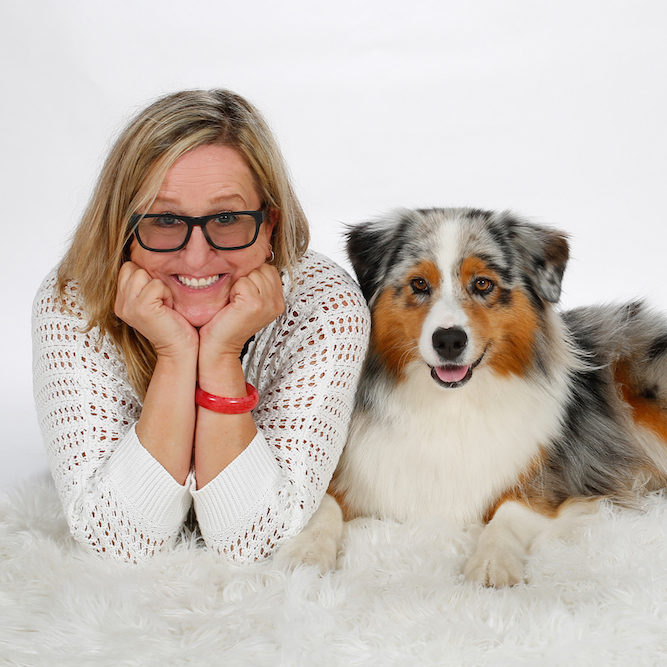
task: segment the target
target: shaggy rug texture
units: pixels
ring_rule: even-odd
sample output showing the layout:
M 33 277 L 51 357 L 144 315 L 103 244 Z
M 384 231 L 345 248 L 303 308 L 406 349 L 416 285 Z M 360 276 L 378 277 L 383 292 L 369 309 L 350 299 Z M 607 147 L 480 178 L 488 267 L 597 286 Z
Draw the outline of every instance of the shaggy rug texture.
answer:
M 387 665 L 635 666 L 667 664 L 667 499 L 658 493 L 647 497 L 638 510 L 624 510 L 604 505 L 569 537 L 548 536 L 538 541 L 528 562 L 528 582 L 505 590 L 485 589 L 462 580 L 461 567 L 474 547 L 475 535 L 440 521 L 404 525 L 363 519 L 348 525 L 338 570 L 322 577 L 308 567 L 286 573 L 270 562 L 246 567 L 231 566 L 189 540 L 143 566 L 104 561 L 81 550 L 70 537 L 51 483 L 36 483 L 6 493 L 0 500 L 0 662 L 1 666 L 94 666 L 249 665 L 324 666 Z

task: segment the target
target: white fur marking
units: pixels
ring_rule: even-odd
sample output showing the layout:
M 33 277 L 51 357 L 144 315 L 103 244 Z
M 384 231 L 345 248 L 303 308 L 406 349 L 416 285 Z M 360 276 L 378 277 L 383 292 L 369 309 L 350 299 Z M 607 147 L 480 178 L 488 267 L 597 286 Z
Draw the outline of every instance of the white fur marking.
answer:
M 438 328 L 449 328 L 458 327 L 468 330 L 468 318 L 461 305 L 461 287 L 458 281 L 458 273 L 461 262 L 461 227 L 458 221 L 448 221 L 438 230 L 437 245 L 435 252 L 436 263 L 440 276 L 440 286 L 437 292 L 437 299 L 431 306 L 428 314 L 424 321 L 419 341 L 419 347 L 420 353 L 425 361 L 433 367 L 442 363 L 432 346 L 432 334 Z M 471 363 L 475 359 L 470 359 L 461 363 Z

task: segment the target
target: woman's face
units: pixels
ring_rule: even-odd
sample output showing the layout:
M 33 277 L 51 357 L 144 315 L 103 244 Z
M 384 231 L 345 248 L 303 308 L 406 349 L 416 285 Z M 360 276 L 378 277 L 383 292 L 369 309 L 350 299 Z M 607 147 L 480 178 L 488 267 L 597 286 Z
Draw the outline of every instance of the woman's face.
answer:
M 133 239 L 130 250 L 130 259 L 154 278 L 162 280 L 169 288 L 173 296 L 173 307 L 195 327 L 203 326 L 222 308 L 228 303 L 231 285 L 239 278 L 260 267 L 270 255 L 270 240 L 274 224 L 268 211 L 254 245 L 240 250 L 216 250 L 208 244 L 200 227 L 194 227 L 187 245 L 179 251 L 160 253 L 145 250 Z M 202 216 L 227 211 L 252 211 L 260 209 L 263 203 L 256 189 L 252 173 L 245 160 L 234 148 L 217 145 L 203 145 L 188 151 L 178 159 L 168 171 L 152 207 L 141 213 L 167 213 L 186 216 Z M 207 285 L 200 287 L 189 287 L 186 279 L 203 279 Z

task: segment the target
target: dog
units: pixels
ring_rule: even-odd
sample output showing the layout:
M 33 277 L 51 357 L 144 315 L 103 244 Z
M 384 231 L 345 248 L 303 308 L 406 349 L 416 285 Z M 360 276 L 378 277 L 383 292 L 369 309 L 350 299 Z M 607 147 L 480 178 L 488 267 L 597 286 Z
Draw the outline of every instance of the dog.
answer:
M 347 250 L 372 315 L 369 351 L 361 374 L 348 440 L 325 499 L 303 532 L 286 545 L 280 557 L 291 563 L 312 563 L 323 569 L 335 566 L 344 519 L 371 516 L 401 521 L 440 514 L 462 525 L 480 522 L 483 526 L 476 549 L 464 567 L 465 578 L 487 586 L 508 586 L 523 581 L 526 558 L 533 540 L 555 523 L 591 509 L 591 501 L 603 498 L 630 504 L 638 491 L 664 487 L 667 481 L 667 322 L 642 302 L 579 308 L 561 313 L 556 310 L 569 251 L 566 235 L 504 212 L 439 208 L 397 211 L 348 231 Z

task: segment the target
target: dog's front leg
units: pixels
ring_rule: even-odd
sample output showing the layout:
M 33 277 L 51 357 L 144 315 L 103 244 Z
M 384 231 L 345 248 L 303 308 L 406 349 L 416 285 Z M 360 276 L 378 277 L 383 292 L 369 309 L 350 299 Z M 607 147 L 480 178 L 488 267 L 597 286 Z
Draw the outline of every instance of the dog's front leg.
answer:
M 551 519 L 532 510 L 522 503 L 514 501 L 507 501 L 500 506 L 481 534 L 476 550 L 464 567 L 464 574 L 466 578 L 486 586 L 511 586 L 523 581 L 526 558 L 533 540 L 549 526 Z
M 341 508 L 333 497 L 326 494 L 317 510 L 301 533 L 289 539 L 279 548 L 274 557 L 274 562 L 291 569 L 301 565 L 314 566 L 322 573 L 335 569 L 338 550 L 342 539 L 343 519 Z

